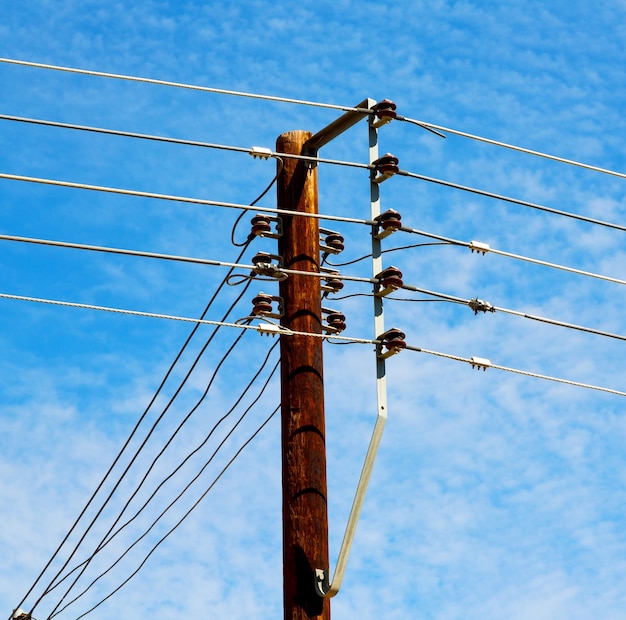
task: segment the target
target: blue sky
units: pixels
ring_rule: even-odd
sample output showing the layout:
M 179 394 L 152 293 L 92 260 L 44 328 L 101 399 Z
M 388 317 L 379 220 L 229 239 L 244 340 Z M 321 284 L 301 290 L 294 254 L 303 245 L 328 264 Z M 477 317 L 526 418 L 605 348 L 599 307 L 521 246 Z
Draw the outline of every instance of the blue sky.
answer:
M 402 115 L 624 173 L 626 2 L 608 2 L 350 2 L 204 2 L 29 1 L 0 7 L 0 57 L 351 106 L 366 98 L 395 100 Z M 626 566 L 625 397 L 491 369 L 481 373 L 464 363 L 406 350 L 388 361 L 389 418 L 342 588 L 332 603 L 333 618 L 460 620 L 623 619 Z M 0 299 L 0 524 L 0 595 L 7 617 L 28 590 L 105 472 L 151 398 L 191 328 L 184 323 Z M 187 520 L 161 545 L 132 582 L 87 617 L 102 618 L 139 611 L 158 620 L 183 615 L 239 619 L 281 617 L 282 597 L 279 424 L 276 416 L 244 451 Z M 337 117 L 338 111 L 218 95 L 0 63 L 0 113 L 237 146 L 274 146 L 277 135 L 294 129 L 319 130 Z M 0 120 L 0 172 L 247 204 L 265 188 L 274 175 L 274 163 L 243 154 L 75 132 Z M 229 237 L 237 211 L 1 180 L 0 233 L 230 261 L 238 257 Z M 396 176 L 381 185 L 382 207 L 397 209 L 407 227 L 619 279 L 626 278 L 625 233 L 414 179 Z M 500 313 L 482 315 L 455 303 L 389 301 L 386 321 L 406 332 L 408 345 L 466 358 L 480 356 L 507 367 L 624 391 L 624 342 Z M 225 269 L 0 241 L 1 293 L 197 317 L 225 274 Z M 398 155 L 401 169 L 622 225 L 626 224 L 625 180 L 450 135 L 445 140 L 408 123 L 393 122 L 380 130 L 381 151 Z M 624 335 L 625 286 L 491 254 L 482 256 L 456 246 L 423 246 L 388 255 L 410 285 L 467 299 L 478 297 L 499 307 Z M 334 565 L 375 417 L 374 359 L 370 345 L 324 345 L 331 557 Z M 157 485 L 229 409 L 267 354 L 274 340 L 247 332 L 210 385 L 212 390 L 155 468 L 150 484 Z M 180 518 L 279 402 L 279 385 L 274 378 L 193 489 L 126 559 L 58 618 L 75 619 L 113 590 L 137 566 L 160 536 Z M 240 332 L 222 329 L 114 501 L 87 542 L 95 546 L 158 451 L 205 389 L 218 361 Z M 88 568 L 83 588 L 128 546 L 198 470 L 245 409 L 239 406 L 151 506 Z M 364 169 L 319 165 L 320 213 L 356 218 L 369 216 L 369 177 Z M 331 302 L 347 316 L 347 337 L 372 339 L 372 299 L 356 297 Z M 363 122 L 322 150 L 323 157 L 367 163 L 367 130 Z M 345 261 L 368 253 L 368 228 L 330 222 L 346 239 Z M 156 405 L 164 405 L 210 332 L 203 327 Z M 230 319 L 247 316 L 254 295 L 275 285 L 253 282 Z M 219 320 L 242 286 L 222 291 L 208 318 Z M 33 616 L 46 619 L 60 599 L 60 587 L 43 599 Z M 429 242 L 427 238 L 396 232 L 387 247 Z M 273 356 L 244 402 L 251 402 L 277 359 Z M 341 271 L 368 278 L 370 266 L 364 260 Z M 244 261 L 257 251 L 273 251 L 272 240 L 256 240 Z M 365 284 L 350 284 L 346 293 L 370 293 Z M 275 207 L 273 189 L 260 204 Z

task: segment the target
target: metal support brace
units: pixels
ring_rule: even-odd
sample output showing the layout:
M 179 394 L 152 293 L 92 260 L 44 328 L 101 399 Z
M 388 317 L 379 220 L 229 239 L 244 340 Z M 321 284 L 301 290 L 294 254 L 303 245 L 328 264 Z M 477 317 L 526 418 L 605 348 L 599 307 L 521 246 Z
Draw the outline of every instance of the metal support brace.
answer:
M 387 399 L 385 365 L 385 360 L 379 356 L 382 345 L 378 344 L 376 354 L 377 416 L 371 440 L 366 455 L 364 464 L 356 491 L 333 577 L 331 583 L 329 570 L 317 568 L 315 572 L 316 590 L 321 597 L 333 597 L 338 593 L 343 579 L 351 546 L 354 538 L 360 514 L 387 418 Z M 371 219 L 375 220 L 380 213 L 380 202 L 379 185 L 373 181 L 377 172 L 372 169 L 370 184 Z M 372 270 L 374 277 L 383 270 L 381 244 L 372 229 Z M 374 295 L 374 334 L 384 334 L 383 299 Z M 369 157 L 370 163 L 378 159 L 378 134 L 374 119 L 369 120 Z M 377 102 L 368 98 L 361 106 L 370 108 Z

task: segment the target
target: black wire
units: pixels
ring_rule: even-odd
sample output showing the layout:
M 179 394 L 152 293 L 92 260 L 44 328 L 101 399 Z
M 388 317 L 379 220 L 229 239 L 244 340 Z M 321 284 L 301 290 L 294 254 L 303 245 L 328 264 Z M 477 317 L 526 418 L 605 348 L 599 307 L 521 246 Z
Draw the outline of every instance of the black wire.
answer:
M 257 395 L 237 421 L 196 475 L 169 504 L 152 523 L 147 530 L 126 549 L 117 560 L 98 576 L 79 594 L 56 612 L 51 613 L 50 618 L 55 617 L 87 593 L 94 585 L 120 562 L 152 529 L 161 519 L 183 496 L 199 478 L 229 438 L 253 407 L 259 401 L 276 372 L 280 363 L 280 359 L 274 367 Z M 278 343 L 277 341 L 270 349 L 260 368 L 251 380 L 230 410 L 218 420 L 203 441 L 162 481 L 144 504 L 131 519 L 123 525 L 99 547 L 95 550 L 94 555 L 100 551 L 142 512 L 166 482 L 172 478 L 185 464 L 195 454 L 204 447 L 218 427 L 224 421 L 232 414 L 263 370 Z M 83 564 L 88 563 L 87 559 Z
M 384 254 L 396 251 L 410 249 L 418 247 L 430 246 L 443 245 L 451 245 L 447 242 L 428 242 L 426 243 L 422 243 L 414 244 L 392 248 L 386 249 L 380 252 L 380 254 Z M 332 267 L 339 267 L 348 266 L 372 257 L 371 252 L 361 257 L 347 262 L 339 263 L 332 263 L 326 260 L 326 264 Z
M 256 205 L 267 193 L 276 182 L 280 176 L 284 168 L 284 160 L 280 157 L 276 156 L 272 156 L 277 160 L 278 164 L 276 174 L 268 185 L 261 194 L 250 203 L 250 207 Z M 251 241 L 255 237 L 251 232 L 244 243 L 239 243 L 235 241 L 234 235 L 237 227 L 243 217 L 249 210 L 246 209 L 241 211 L 241 212 L 236 219 L 231 230 L 231 243 L 236 247 L 240 247 L 244 246 Z
M 212 489 L 222 476 L 243 451 L 269 422 L 272 418 L 280 409 L 280 404 L 270 415 L 243 445 L 221 471 L 208 488 L 183 516 L 154 546 L 135 571 L 128 577 L 116 588 L 104 598 L 87 611 L 76 618 L 78 620 L 86 616 L 109 599 L 130 581 L 142 568 L 154 552 L 182 523 L 200 503 Z
M 164 386 L 176 365 L 202 323 L 196 323 L 166 373 L 150 402 L 140 417 L 118 454 L 93 493 L 59 545 L 16 608 L 21 607 L 41 579 L 63 547 L 110 475 L 130 443 Z M 201 315 L 200 320 L 204 318 L 223 287 L 235 269 L 231 268 L 214 293 Z M 71 555 L 54 577 L 30 611 L 31 615 L 35 608 L 66 567 L 76 551 L 76 546 Z M 251 202 L 251 206 L 255 205 L 269 190 L 276 181 L 283 169 L 284 163 L 280 157 L 275 158 L 280 162 L 279 169 L 275 176 L 262 193 Z M 244 244 L 241 252 L 234 262 L 238 263 L 244 254 L 251 239 Z M 119 486 L 128 469 L 127 467 L 115 487 Z M 110 494 L 98 514 L 100 514 L 112 496 Z M 93 525 L 93 521 L 81 538 L 81 542 Z M 148 436 L 140 448 L 140 451 L 155 427 L 153 426 Z
M 196 323 L 171 364 L 149 403 L 142 413 L 127 439 L 111 465 L 63 539 L 53 554 L 20 602 L 17 607 L 21 607 L 32 592 L 78 525 L 81 520 L 126 450 L 150 410 L 158 397 L 178 362 L 195 334 L 202 323 Z M 203 320 L 220 292 L 225 285 L 227 279 L 233 272 L 235 268 L 231 268 L 210 299 L 200 316 L 200 320 Z M 66 567 L 73 556 L 74 551 L 70 557 L 58 572 L 30 611 L 31 614 L 48 590 Z M 238 263 L 248 247 L 244 247 L 234 262 Z M 109 501 L 110 495 L 100 510 L 100 513 Z M 123 473 L 118 485 L 128 470 Z M 87 531 L 94 525 L 92 521 Z M 150 432 L 154 429 L 154 425 Z
M 206 349 L 222 326 L 218 325 L 214 329 L 209 338 L 192 364 L 183 380 L 157 419 L 109 495 L 105 503 L 93 519 L 89 527 L 77 544 L 68 560 L 57 574 L 37 603 L 49 592 L 51 586 L 65 568 L 84 540 L 88 532 L 101 514 L 104 508 L 119 486 L 122 480 L 133 464 L 155 429 L 177 397 L 189 378 Z M 108 536 L 123 514 L 145 481 L 148 475 L 169 444 L 198 406 L 187 416 L 161 451 L 154 460 L 146 474 L 131 497 L 127 502 L 112 527 L 104 537 Z M 69 593 L 88 566 L 94 556 L 93 554 L 69 587 L 59 603 L 60 604 Z M 246 285 L 237 298 L 223 316 L 221 320 L 224 321 L 245 293 L 249 285 Z M 241 332 L 235 341 L 238 342 L 245 332 Z M 229 351 L 219 364 L 221 364 L 231 351 Z
M 270 348 L 263 363 L 254 377 L 228 413 L 217 422 L 200 445 L 195 448 L 166 478 L 162 480 L 152 494 L 144 504 L 135 514 L 131 519 L 117 529 L 103 544 L 102 548 L 109 544 L 128 525 L 137 518 L 168 480 L 170 480 L 185 464 L 185 463 L 205 445 L 219 425 L 230 415 L 241 401 L 248 390 L 261 373 L 269 359 L 271 354 L 278 344 L 277 343 Z M 150 526 L 149 531 L 160 518 L 165 514 L 200 475 L 212 460 L 217 452 L 217 450 L 201 469 L 197 476 L 189 483 L 171 504 L 164 510 L 156 521 Z M 258 394 L 246 410 L 244 415 L 248 413 L 252 407 L 256 404 L 264 392 L 275 373 L 280 362 L 278 362 L 272 371 Z M 85 560 L 66 575 L 61 582 L 78 569 L 85 564 L 87 560 Z M 240 419 L 235 426 L 239 425 Z
M 400 115 L 396 115 L 396 120 L 419 126 L 419 127 L 428 131 L 444 139 L 448 138 L 446 135 L 426 124 L 413 119 L 408 118 Z

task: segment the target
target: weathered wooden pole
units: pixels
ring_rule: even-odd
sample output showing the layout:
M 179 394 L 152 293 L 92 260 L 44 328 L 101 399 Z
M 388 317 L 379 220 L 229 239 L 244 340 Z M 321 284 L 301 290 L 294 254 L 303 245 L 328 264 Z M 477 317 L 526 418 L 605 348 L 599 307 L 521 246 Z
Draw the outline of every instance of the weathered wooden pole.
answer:
M 328 567 L 328 528 L 322 339 L 303 335 L 281 336 L 281 380 L 283 505 L 284 619 L 289 620 L 330 619 L 330 601 L 317 595 L 315 588 L 315 568 Z M 279 284 L 285 314 L 280 323 L 291 330 L 318 334 L 322 333 L 320 278 L 300 275 L 291 275 Z M 282 215 L 282 234 L 277 245 L 285 268 L 319 273 L 319 226 L 316 218 Z M 298 160 L 286 158 L 277 186 L 278 208 L 305 213 L 318 213 L 317 170 Z M 302 131 L 293 131 L 281 135 L 277 141 L 277 152 L 301 155 L 303 145 L 312 134 Z

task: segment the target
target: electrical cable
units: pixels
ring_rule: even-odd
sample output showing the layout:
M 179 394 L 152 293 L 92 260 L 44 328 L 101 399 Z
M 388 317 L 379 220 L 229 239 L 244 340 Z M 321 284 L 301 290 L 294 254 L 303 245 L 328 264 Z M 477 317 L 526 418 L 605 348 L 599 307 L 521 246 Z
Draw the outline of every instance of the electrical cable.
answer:
M 401 227 L 401 231 L 440 240 L 443 245 L 449 244 L 467 248 L 481 254 L 491 253 L 502 256 L 522 261 L 572 273 L 619 284 L 626 285 L 626 280 L 603 275 L 546 261 L 492 248 L 486 244 L 476 245 L 476 241 L 470 242 L 466 242 L 423 231 L 407 227 Z
M 206 87 L 162 80 L 80 69 L 40 63 L 4 58 L 0 58 L 0 62 L 17 65 L 102 77 L 160 85 L 226 95 L 259 99 L 294 104 L 333 109 L 348 112 L 359 112 L 365 115 L 370 116 L 374 114 L 373 110 L 303 100 Z M 445 134 L 438 132 L 445 132 L 478 141 L 578 167 L 626 179 L 626 174 L 608 169 L 557 156 L 495 140 L 428 122 L 397 115 L 396 120 L 414 124 L 445 138 Z M 18 120 L 17 116 L 8 120 Z
M 95 578 L 83 591 L 61 608 L 52 612 L 49 618 L 55 617 L 83 596 L 103 577 L 107 574 L 140 542 L 183 496 L 200 477 L 232 434 L 238 427 L 250 411 L 259 401 L 275 374 L 280 364 L 280 359 L 275 365 L 256 396 L 252 402 L 245 410 L 192 480 L 188 483 L 151 524 L 145 532 L 138 538 L 119 556 L 117 560 Z M 190 458 L 204 447 L 220 424 L 232 414 L 263 370 L 278 343 L 275 343 L 270 349 L 261 366 L 255 375 L 248 384 L 229 411 L 218 420 L 203 441 L 191 452 L 181 462 L 157 487 L 132 518 L 122 525 L 109 536 L 105 536 L 90 558 L 71 571 L 71 572 L 84 565 L 107 545 L 127 526 L 138 517 L 168 480 L 172 478 L 189 460 Z M 200 402 L 205 398 L 205 393 Z M 216 368 L 214 375 L 218 372 Z
M 200 497 L 175 525 L 160 539 L 133 573 L 127 578 L 109 594 L 86 612 L 76 618 L 76 620 L 80 620 L 108 600 L 132 579 L 143 567 L 147 561 L 154 552 L 182 523 L 200 503 L 212 489 L 219 480 L 241 453 L 254 439 L 269 422 L 280 409 L 280 404 L 275 409 L 254 433 L 250 437 L 228 462 L 204 493 Z
M 277 181 L 284 169 L 284 161 L 281 157 L 273 156 L 277 161 L 277 170 L 275 175 L 272 180 L 260 195 L 251 202 L 249 206 L 253 206 L 263 198 Z M 235 242 L 235 231 L 240 221 L 249 210 L 242 210 L 236 219 L 231 230 L 231 244 L 236 247 L 240 247 L 244 246 L 254 238 L 254 234 L 250 232 L 245 242 L 241 243 Z
M 65 129 L 144 140 L 163 143 L 212 149 L 243 153 L 250 155 L 257 156 L 252 148 L 214 143 L 149 134 L 91 126 L 9 115 L 0 114 L 0 120 Z M 268 151 L 266 155 L 265 152 L 262 157 L 268 156 L 299 160 L 316 164 L 320 163 L 365 169 L 371 168 L 369 164 L 324 158 L 322 157 Z
M 424 243 L 412 244 L 404 246 L 386 249 L 381 251 L 380 254 L 385 254 L 397 251 L 416 248 L 420 247 L 442 245 L 448 245 L 448 242 L 439 242 L 435 243 Z M 327 260 L 325 262 L 328 266 L 335 267 L 342 267 L 351 265 L 361 261 L 372 257 L 372 252 L 356 259 L 350 261 L 339 263 L 332 263 Z M 0 239 L 2 238 L 0 235 Z
M 241 204 L 165 194 L 124 189 L 111 187 L 78 183 L 29 176 L 0 173 L 0 179 L 34 183 L 46 185 L 100 192 L 128 196 L 147 198 L 207 206 L 212 206 L 248 210 L 250 206 Z M 267 213 L 307 217 L 315 219 L 360 224 L 371 226 L 377 224 L 373 221 L 357 218 L 349 218 L 345 217 L 286 210 L 255 206 L 255 210 Z
M 61 550 L 73 532 L 118 462 L 150 410 L 178 362 L 201 324 L 195 320 L 195 325 L 180 349 L 165 375 L 148 405 L 133 428 L 129 436 L 94 492 L 65 536 L 27 592 L 16 608 L 21 606 L 32 592 Z M 233 267 L 219 285 L 207 304 L 200 317 L 200 321 L 204 322 L 204 318 L 222 289 L 226 284 L 228 278 L 232 273 Z M 71 560 L 71 556 L 50 583 L 49 588 Z M 247 249 L 246 245 L 241 251 L 235 262 L 239 261 Z
M 472 187 L 407 171 L 399 170 L 396 174 L 400 176 L 417 179 L 482 196 L 499 200 L 537 210 L 550 213 L 596 225 L 610 228 L 622 231 L 626 231 L 626 226 L 608 222 L 585 216 L 553 208 L 535 203 L 514 198 Z
M 621 335 L 596 329 L 530 314 L 496 306 L 475 299 L 469 300 L 417 287 L 411 285 L 403 284 L 402 289 L 426 294 L 441 298 L 443 300 L 467 306 L 474 310 L 475 314 L 479 312 L 499 312 L 553 325 L 570 329 L 619 340 L 626 341 L 626 336 Z M 471 304 L 477 302 L 475 307 Z
M 604 392 L 619 396 L 626 396 L 626 392 L 584 383 L 554 377 L 495 364 L 492 363 L 488 360 L 478 360 L 475 358 L 466 358 L 458 356 L 407 345 L 406 350 L 423 353 L 456 361 L 467 363 L 475 367 L 492 368 L 521 375 L 588 389 Z M 484 366 L 483 362 L 490 362 Z
M 251 325 L 244 325 L 237 323 L 210 320 L 147 312 L 96 305 L 41 298 L 0 293 L 0 299 L 4 299 L 54 305 L 58 306 L 107 312 L 118 314 L 160 319 L 187 322 L 202 325 L 207 325 L 227 327 L 233 327 L 242 329 L 259 331 L 259 327 Z M 283 333 L 291 333 L 289 330 L 285 329 Z
M 129 436 L 94 492 L 65 536 L 53 554 L 16 608 L 21 607 L 37 585 L 73 532 L 109 476 L 139 428 L 164 386 L 198 328 L 200 324 L 204 323 L 204 318 L 224 285 L 225 279 L 218 287 L 205 308 L 200 318 L 195 320 L 196 324 L 170 366 L 150 402 L 133 428 Z M 65 305 L 65 302 L 54 302 L 35 299 L 23 298 L 26 300 Z M 243 249 L 236 260 L 240 260 L 244 253 L 246 248 Z M 8 298 L 21 299 L 16 296 L 9 296 Z M 0 297 L 7 298 L 6 294 Z M 114 311 L 112 308 L 106 311 Z
M 249 265 L 201 258 L 134 250 L 69 242 L 38 238 L 25 237 L 0 234 L 0 241 L 7 241 L 64 248 L 131 256 L 197 264 L 222 267 L 229 267 L 253 270 L 255 265 Z
M 395 119 L 417 125 L 425 129 L 436 130 L 453 134 L 459 136 L 527 154 L 554 161 L 625 179 L 626 179 L 626 174 L 608 169 L 557 156 L 534 150 L 487 138 L 458 130 L 398 115 Z
M 218 325 L 214 329 L 210 337 L 203 347 L 188 371 L 183 380 L 166 406 L 159 415 L 146 436 L 133 456 L 99 510 L 94 517 L 60 570 L 58 571 L 31 610 L 31 614 L 37 605 L 50 590 L 50 588 L 59 577 L 65 569 L 91 529 L 114 494 L 124 478 L 147 443 L 150 437 L 180 392 L 192 373 L 204 352 L 220 328 L 222 326 Z M 247 285 L 229 308 L 224 315 L 222 321 L 226 318 L 247 290 Z M 149 409 L 156 397 L 152 399 Z M 195 331 L 198 326 L 193 327 Z M 70 585 L 71 590 L 74 584 Z M 241 332 L 240 337 L 245 332 Z M 216 295 L 211 298 L 215 299 Z
M 134 515 L 107 538 L 102 545 L 94 554 L 100 551 L 105 547 L 141 514 L 160 490 L 188 461 L 193 456 L 204 447 L 219 425 L 230 415 L 241 401 L 254 382 L 258 377 L 267 363 L 271 354 L 278 343 L 275 343 L 270 349 L 260 368 L 231 409 L 215 423 L 212 429 L 201 443 L 184 458 L 181 462 L 167 477 L 162 480 L 149 497 Z M 201 469 L 194 479 L 186 486 L 173 502 L 171 502 L 154 523 L 150 526 L 149 531 L 187 490 L 191 486 L 212 460 L 217 452 L 217 450 Z M 274 374 L 278 366 L 278 362 L 275 367 L 271 372 L 269 377 L 256 397 L 246 411 L 246 415 L 250 410 L 259 400 Z M 49 590 L 52 591 L 55 589 L 72 574 L 82 567 L 89 560 L 85 560 L 70 571 L 54 586 Z
M 366 108 L 360 108 L 288 98 L 208 87 L 155 79 L 89 70 L 68 67 L 6 58 L 0 58 L 1 63 L 25 66 L 85 75 L 152 84 L 217 94 L 265 100 L 276 102 L 302 105 L 325 108 L 347 112 L 359 112 L 365 115 L 373 115 L 373 111 Z

